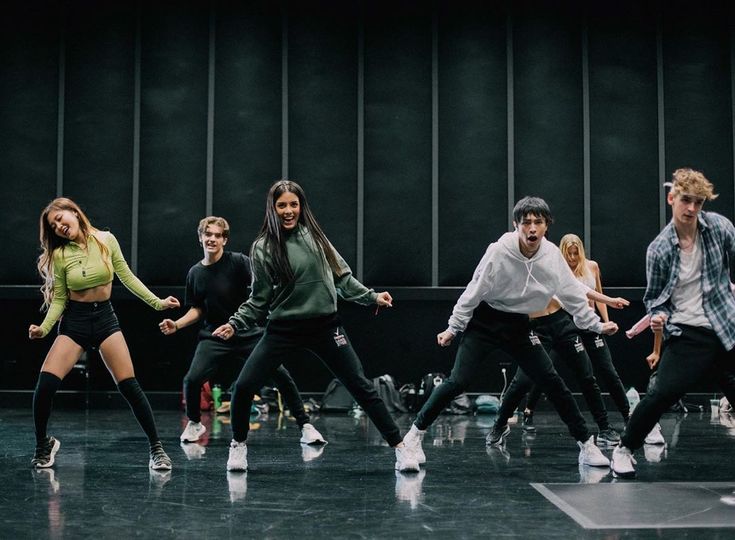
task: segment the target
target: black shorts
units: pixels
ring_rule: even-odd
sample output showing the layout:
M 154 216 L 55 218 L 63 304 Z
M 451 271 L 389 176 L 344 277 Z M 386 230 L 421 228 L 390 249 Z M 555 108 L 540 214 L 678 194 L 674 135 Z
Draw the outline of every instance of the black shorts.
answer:
M 104 340 L 113 334 L 121 330 L 118 320 L 110 301 L 98 302 L 81 302 L 69 300 L 58 327 L 58 334 L 67 336 L 86 350 L 97 349 Z

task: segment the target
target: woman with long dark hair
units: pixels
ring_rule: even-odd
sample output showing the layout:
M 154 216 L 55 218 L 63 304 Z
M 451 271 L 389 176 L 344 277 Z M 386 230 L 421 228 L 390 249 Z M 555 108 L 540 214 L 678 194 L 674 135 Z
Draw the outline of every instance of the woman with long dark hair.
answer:
M 308 350 L 320 359 L 345 386 L 376 426 L 389 445 L 395 448 L 396 458 L 395 469 L 399 471 L 418 471 L 419 467 L 414 455 L 403 444 L 399 430 L 371 382 L 365 377 L 361 364 L 337 315 L 337 297 L 365 305 L 392 306 L 392 296 L 387 292 L 378 293 L 367 288 L 352 276 L 351 270 L 327 239 L 309 207 L 303 189 L 295 182 L 280 179 L 268 191 L 264 223 L 251 249 L 253 280 L 251 294 L 229 321 L 215 330 L 213 335 L 226 339 L 267 319 L 264 335 L 247 360 L 236 382 L 231 405 L 231 419 L 233 434 L 227 467 L 231 471 L 247 471 L 247 439 L 252 398 L 274 371 L 297 350 Z
M 61 442 L 46 433 L 54 396 L 64 379 L 86 349 L 98 349 L 120 392 L 127 401 L 149 440 L 150 446 L 149 467 L 155 470 L 171 470 L 171 461 L 163 449 L 150 405 L 137 380 L 128 348 L 110 301 L 113 277 L 117 276 L 128 289 L 154 309 L 161 310 L 180 306 L 175 297 L 158 298 L 132 273 L 123 256 L 114 234 L 96 229 L 78 205 L 68 198 L 57 198 L 46 206 L 40 216 L 40 240 L 42 252 L 38 260 L 38 270 L 44 282 L 42 288 L 46 315 L 40 326 L 32 324 L 29 328 L 29 339 L 44 338 L 60 318 L 58 334 L 42 365 L 33 400 L 33 412 L 37 447 L 31 464 L 38 469 L 52 467 Z

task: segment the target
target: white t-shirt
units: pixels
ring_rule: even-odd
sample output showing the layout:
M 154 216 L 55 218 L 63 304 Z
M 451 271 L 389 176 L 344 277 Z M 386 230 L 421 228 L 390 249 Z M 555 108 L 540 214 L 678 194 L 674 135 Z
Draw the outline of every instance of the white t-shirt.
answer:
M 678 281 L 672 293 L 671 300 L 673 311 L 670 321 L 675 324 L 683 324 L 691 326 L 712 328 L 703 310 L 702 297 L 701 276 L 703 255 L 701 248 L 701 240 L 698 234 L 690 252 L 680 250 L 680 265 Z

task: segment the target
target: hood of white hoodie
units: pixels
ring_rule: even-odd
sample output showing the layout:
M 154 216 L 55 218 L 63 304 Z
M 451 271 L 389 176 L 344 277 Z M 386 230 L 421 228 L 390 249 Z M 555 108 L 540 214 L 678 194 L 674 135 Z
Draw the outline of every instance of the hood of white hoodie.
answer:
M 587 287 L 575 278 L 557 247 L 543 237 L 537 252 L 530 259 L 521 254 L 519 236 L 516 231 L 505 234 L 488 247 L 485 254 L 475 270 L 472 279 L 456 303 L 449 321 L 449 329 L 456 334 L 466 328 L 476 308 L 482 300 L 497 310 L 513 313 L 528 314 L 545 309 L 554 294 L 558 296 L 572 315 L 578 328 L 602 332 L 599 318 L 589 306 L 586 296 Z
M 490 288 L 484 295 L 490 305 L 499 310 L 525 314 L 543 310 L 556 292 L 559 275 L 558 261 L 554 254 L 556 247 L 542 237 L 538 251 L 530 258 L 525 257 L 520 250 L 520 238 L 518 232 L 514 231 L 505 234 L 498 239 L 496 250 L 492 257 Z

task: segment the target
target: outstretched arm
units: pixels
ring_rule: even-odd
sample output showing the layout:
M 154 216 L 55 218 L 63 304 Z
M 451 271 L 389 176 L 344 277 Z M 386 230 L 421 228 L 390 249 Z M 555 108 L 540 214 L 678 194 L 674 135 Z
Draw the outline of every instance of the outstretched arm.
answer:
M 191 307 L 183 316 L 176 320 L 168 319 L 162 320 L 159 324 L 159 328 L 164 335 L 170 335 L 181 329 L 197 322 L 201 319 L 203 312 L 201 308 Z
M 626 299 L 621 297 L 610 297 L 600 292 L 590 289 L 586 293 L 588 299 L 616 309 L 620 309 L 629 306 L 630 302 Z M 607 315 L 607 311 L 605 309 L 605 316 Z M 607 317 L 603 317 L 604 321 Z

